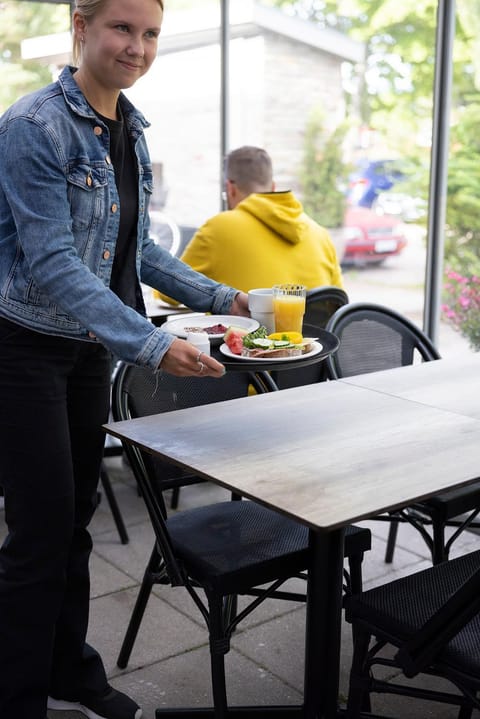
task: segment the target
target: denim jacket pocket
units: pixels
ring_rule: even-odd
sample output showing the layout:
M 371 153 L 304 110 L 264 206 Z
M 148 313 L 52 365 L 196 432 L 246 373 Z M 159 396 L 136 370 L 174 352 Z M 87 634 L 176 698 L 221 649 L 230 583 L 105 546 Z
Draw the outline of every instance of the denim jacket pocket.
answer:
M 142 167 L 141 176 L 141 186 L 143 190 L 143 194 L 141 196 L 140 212 L 144 214 L 148 211 L 148 208 L 150 203 L 154 188 L 153 173 L 150 166 Z
M 105 208 L 108 186 L 108 171 L 104 164 L 88 163 L 80 161 L 70 163 L 67 172 L 67 189 L 74 229 L 85 229 L 90 226 L 93 221 L 102 217 Z
M 71 210 L 72 228 L 75 240 L 75 247 L 80 257 L 86 259 L 90 251 L 100 224 L 104 222 L 109 191 L 108 184 L 108 170 L 103 163 L 89 163 L 80 161 L 70 163 L 67 172 L 67 193 Z

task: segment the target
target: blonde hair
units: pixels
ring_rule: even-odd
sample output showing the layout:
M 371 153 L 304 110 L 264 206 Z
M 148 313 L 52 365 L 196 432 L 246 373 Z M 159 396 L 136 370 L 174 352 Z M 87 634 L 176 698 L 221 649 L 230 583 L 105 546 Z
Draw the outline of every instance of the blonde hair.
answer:
M 100 11 L 107 0 L 75 0 L 75 10 L 79 12 L 84 17 L 86 21 L 93 19 L 97 12 Z M 72 57 L 73 63 L 76 67 L 80 64 L 82 52 L 80 39 L 74 31 L 72 42 Z M 164 8 L 163 0 L 157 0 L 163 12 Z

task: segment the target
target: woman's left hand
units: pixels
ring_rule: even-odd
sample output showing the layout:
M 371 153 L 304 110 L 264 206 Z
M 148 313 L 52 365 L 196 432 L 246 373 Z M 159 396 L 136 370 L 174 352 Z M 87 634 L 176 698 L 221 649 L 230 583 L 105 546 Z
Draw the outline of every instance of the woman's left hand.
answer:
M 180 377 L 191 376 L 214 377 L 221 378 L 225 373 L 225 367 L 213 357 L 199 351 L 198 347 L 180 338 L 175 338 L 170 347 L 164 355 L 159 368 L 173 375 Z
M 236 296 L 231 306 L 230 311 L 231 315 L 236 315 L 250 317 L 250 313 L 248 307 L 248 295 L 243 292 L 239 292 Z

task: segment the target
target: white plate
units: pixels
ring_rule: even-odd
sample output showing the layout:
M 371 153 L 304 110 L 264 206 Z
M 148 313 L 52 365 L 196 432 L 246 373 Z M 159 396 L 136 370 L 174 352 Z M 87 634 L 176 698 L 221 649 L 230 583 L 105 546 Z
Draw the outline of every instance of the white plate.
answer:
M 220 352 L 229 358 L 246 361 L 265 362 L 282 362 L 299 360 L 314 356 L 322 351 L 323 347 L 319 342 L 313 342 L 313 349 L 308 352 L 298 356 L 288 357 L 252 357 L 233 354 L 225 343 L 221 344 L 219 348 Z
M 186 317 L 184 316 L 172 319 L 162 324 L 160 328 L 181 338 L 186 338 L 188 331 L 184 328 L 193 327 L 207 327 L 218 324 L 228 327 L 232 325 L 246 329 L 249 332 L 259 328 L 259 322 L 247 317 L 223 315 L 191 315 Z M 225 334 L 223 332 L 218 334 L 209 334 L 210 341 L 221 340 Z

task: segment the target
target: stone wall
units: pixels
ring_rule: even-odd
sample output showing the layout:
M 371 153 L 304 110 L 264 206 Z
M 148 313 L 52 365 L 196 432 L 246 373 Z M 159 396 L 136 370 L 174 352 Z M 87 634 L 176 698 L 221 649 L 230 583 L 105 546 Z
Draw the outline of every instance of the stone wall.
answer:
M 324 114 L 326 125 L 333 128 L 342 120 L 345 112 L 341 79 L 341 64 L 339 59 L 310 47 L 273 34 L 268 34 L 265 38 L 266 55 L 265 60 L 265 127 L 269 129 L 266 138 L 266 146 L 274 161 L 275 174 L 279 189 L 293 189 L 299 191 L 298 174 L 302 160 L 305 128 L 312 110 L 320 108 Z

